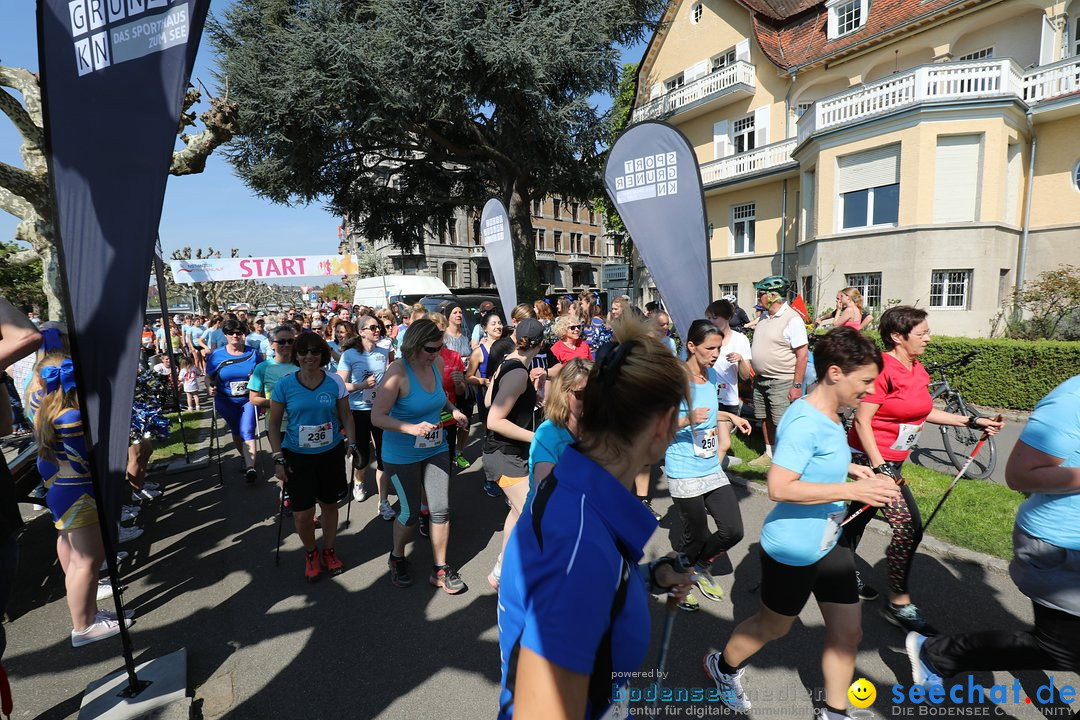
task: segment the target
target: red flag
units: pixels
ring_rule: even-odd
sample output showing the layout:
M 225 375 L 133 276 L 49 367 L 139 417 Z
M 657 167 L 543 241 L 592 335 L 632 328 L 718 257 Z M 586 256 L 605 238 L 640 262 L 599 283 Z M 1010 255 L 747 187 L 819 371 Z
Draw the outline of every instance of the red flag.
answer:
M 810 321 L 809 315 L 804 301 L 800 295 L 798 295 L 791 301 L 790 305 L 802 318 L 808 324 Z

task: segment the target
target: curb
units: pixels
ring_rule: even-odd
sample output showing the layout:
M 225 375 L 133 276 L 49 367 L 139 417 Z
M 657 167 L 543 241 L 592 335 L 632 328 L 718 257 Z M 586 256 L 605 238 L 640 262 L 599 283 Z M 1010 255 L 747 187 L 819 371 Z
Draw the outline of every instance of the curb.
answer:
M 955 561 L 977 565 L 985 569 L 1005 576 L 1009 574 L 1009 561 L 1004 559 L 951 544 L 930 536 L 924 536 L 918 549 L 929 554 Z M 763 483 L 748 479 L 728 471 L 727 475 L 731 482 L 767 498 L 767 488 Z M 888 535 L 890 531 L 887 521 L 875 515 L 867 528 L 881 535 Z

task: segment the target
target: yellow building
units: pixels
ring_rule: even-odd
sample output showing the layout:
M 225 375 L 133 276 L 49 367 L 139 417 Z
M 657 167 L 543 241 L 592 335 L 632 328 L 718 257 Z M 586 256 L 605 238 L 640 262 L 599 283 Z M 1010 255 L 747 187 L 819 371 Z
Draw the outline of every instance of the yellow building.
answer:
M 860 288 L 872 307 L 898 300 L 927 308 L 935 333 L 986 336 L 1014 288 L 1063 263 L 1080 264 L 1080 0 L 672 0 L 641 62 L 633 120 L 662 119 L 681 129 L 696 150 L 704 186 L 714 298 L 733 291 L 745 308 L 754 305 L 752 282 L 777 273 L 797 283 L 807 302 L 820 309 L 832 306 L 836 291 L 849 284 Z

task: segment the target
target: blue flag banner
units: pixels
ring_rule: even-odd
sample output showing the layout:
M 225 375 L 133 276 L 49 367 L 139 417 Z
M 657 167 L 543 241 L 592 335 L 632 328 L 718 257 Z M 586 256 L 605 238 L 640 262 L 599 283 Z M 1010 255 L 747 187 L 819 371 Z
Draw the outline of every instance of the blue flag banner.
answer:
M 504 321 L 510 323 L 509 315 L 517 303 L 513 249 L 507 210 L 500 200 L 493 198 L 487 201 L 482 211 L 481 222 L 481 232 L 485 249 L 505 315 Z
M 707 236 L 704 201 L 698 165 L 692 146 L 682 133 L 664 122 L 647 121 L 632 126 L 620 136 L 610 151 L 604 171 L 605 187 L 653 279 L 676 326 L 685 340 L 692 320 L 702 318 L 710 297 Z
M 102 521 L 114 537 L 120 502 L 131 494 L 125 479 L 136 370 L 150 269 L 181 109 L 205 20 L 210 0 L 40 0 L 38 8 L 38 41 L 47 157 L 55 201 L 61 275 L 65 288 L 64 303 L 82 411 Z

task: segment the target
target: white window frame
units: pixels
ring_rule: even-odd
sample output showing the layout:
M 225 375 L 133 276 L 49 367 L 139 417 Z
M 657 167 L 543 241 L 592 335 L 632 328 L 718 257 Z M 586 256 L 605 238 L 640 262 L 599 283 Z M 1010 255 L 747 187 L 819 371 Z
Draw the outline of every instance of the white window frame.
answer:
M 867 225 L 844 227 L 844 219 L 845 205 L 848 193 L 844 193 L 838 194 L 838 214 L 837 218 L 838 226 L 838 232 L 858 232 L 871 229 L 898 227 L 899 223 L 899 201 L 898 199 L 897 218 L 897 222 L 873 224 L 875 191 L 880 187 L 890 187 L 893 185 L 887 185 L 878 187 L 864 188 L 868 191 L 867 208 Z M 851 192 L 862 192 L 862 190 L 856 190 Z
M 735 154 L 740 154 L 755 149 L 756 145 L 755 120 L 755 116 L 752 112 L 751 114 L 733 121 L 732 126 L 732 147 Z M 744 145 L 742 149 L 739 149 L 738 140 L 740 137 L 744 137 Z
M 700 22 L 703 15 L 703 2 L 697 2 L 692 6 L 691 11 L 691 23 L 696 25 Z
M 553 251 L 555 252 L 562 253 L 562 231 L 554 230 L 553 233 Z
M 756 254 L 756 202 L 731 206 L 731 236 L 730 255 L 735 256 Z M 736 248 L 737 227 L 743 225 L 743 237 L 747 241 L 741 251 Z
M 543 217 L 543 199 L 533 199 L 533 217 Z
M 538 250 L 542 251 L 546 250 L 546 228 L 538 228 L 538 238 L 537 238 L 539 245 Z
M 681 72 L 664 82 L 665 92 L 671 93 L 685 85 L 685 74 Z
M 710 60 L 710 73 L 716 72 L 735 63 L 737 59 L 736 49 L 733 47 L 728 50 L 712 57 Z
M 1073 169 L 1072 175 L 1073 185 L 1075 190 L 1080 191 L 1080 160 L 1078 160 Z
M 855 273 L 845 274 L 845 281 L 847 286 L 857 288 L 863 296 L 865 307 L 881 308 L 882 295 L 882 272 L 865 272 L 863 273 Z M 876 294 L 876 302 L 873 301 Z
M 738 298 L 738 283 L 720 283 L 718 289 L 718 295 L 722 297 L 729 294 L 734 295 Z
M 972 61 L 986 59 L 993 59 L 994 55 L 994 46 L 989 46 L 964 55 L 956 59 L 959 61 Z
M 795 114 L 796 118 L 799 118 L 807 111 L 813 106 L 813 102 L 806 102 L 804 103 L 798 103 L 795 108 Z
M 442 281 L 448 286 L 453 287 L 458 286 L 457 280 L 458 264 L 455 262 L 444 262 L 442 268 Z M 448 280 L 452 280 L 454 282 L 448 282 Z
M 929 307 L 940 310 L 969 310 L 971 306 L 973 271 L 969 269 L 932 270 L 929 303 Z M 956 285 L 960 286 L 959 300 L 961 304 L 950 304 L 950 299 L 958 296 L 953 290 Z M 939 286 L 939 292 L 935 294 L 935 286 Z
M 865 26 L 867 20 L 869 0 L 831 0 L 827 4 L 828 12 L 827 29 L 828 39 L 833 40 L 855 32 Z M 855 23 L 848 28 L 846 22 L 850 18 Z

